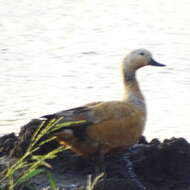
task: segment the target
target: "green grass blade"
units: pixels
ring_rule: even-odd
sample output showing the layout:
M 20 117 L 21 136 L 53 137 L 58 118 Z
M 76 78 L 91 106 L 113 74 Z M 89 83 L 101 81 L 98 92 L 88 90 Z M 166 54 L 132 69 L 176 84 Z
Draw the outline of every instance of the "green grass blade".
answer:
M 56 123 L 56 127 L 62 128 L 63 127 L 67 127 L 71 125 L 82 124 L 80 123 L 85 123 L 88 121 L 84 120 L 79 120 L 81 121 L 77 121 L 65 122 L 57 124 Z
M 48 171 L 47 172 L 49 183 L 50 185 L 53 190 L 59 190 L 59 189 L 55 180 L 55 179 L 52 174 Z
M 33 177 L 34 177 L 41 173 L 45 171 L 45 169 L 36 169 L 35 167 L 35 169 L 29 172 L 24 175 L 23 175 L 19 178 L 16 180 L 15 185 L 16 186 L 21 184 L 27 181 Z
M 56 137 L 54 136 L 50 138 L 43 141 L 38 144 L 38 148 L 39 147 L 47 143 L 56 139 Z

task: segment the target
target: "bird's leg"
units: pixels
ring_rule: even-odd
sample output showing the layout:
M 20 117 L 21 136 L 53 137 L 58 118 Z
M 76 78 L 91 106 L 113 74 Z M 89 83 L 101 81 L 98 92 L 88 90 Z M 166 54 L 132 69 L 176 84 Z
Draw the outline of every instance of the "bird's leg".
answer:
M 100 151 L 93 159 L 94 163 L 95 162 L 93 175 L 91 177 L 91 183 L 90 183 L 93 188 L 96 184 L 103 182 L 103 179 L 104 181 L 106 177 L 105 164 L 105 154 L 101 154 Z M 103 189 L 104 189 L 104 183 L 102 183 L 100 187 L 100 190 Z
M 94 172 L 94 176 L 98 176 L 101 175 L 105 176 L 106 171 L 105 164 L 105 153 L 106 153 L 102 147 L 100 143 L 99 146 L 98 151 L 97 153 L 95 157 L 94 156 L 95 163 Z
M 95 170 L 95 175 L 97 176 L 103 173 L 105 174 L 105 155 L 100 153 L 99 153 L 97 157 L 96 156 Z

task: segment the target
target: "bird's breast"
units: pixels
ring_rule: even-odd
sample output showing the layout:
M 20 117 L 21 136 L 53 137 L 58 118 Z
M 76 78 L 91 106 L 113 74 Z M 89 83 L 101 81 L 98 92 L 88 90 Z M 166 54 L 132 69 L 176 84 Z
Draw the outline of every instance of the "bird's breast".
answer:
M 126 113 L 126 117 L 121 117 L 121 115 L 119 114 L 115 114 L 115 118 L 109 119 L 93 125 L 91 126 L 87 129 L 87 135 L 94 141 L 99 142 L 101 145 L 106 147 L 111 150 L 112 148 L 126 147 L 137 142 L 139 137 L 142 135 L 144 129 L 145 121 L 145 113 L 144 113 L 140 111 L 135 111 L 137 112 Z

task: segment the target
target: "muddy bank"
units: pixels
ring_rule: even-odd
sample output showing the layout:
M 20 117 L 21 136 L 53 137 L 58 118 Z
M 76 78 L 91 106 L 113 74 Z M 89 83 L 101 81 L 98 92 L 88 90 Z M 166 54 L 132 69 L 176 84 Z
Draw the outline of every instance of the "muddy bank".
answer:
M 122 152 L 108 155 L 105 157 L 104 166 L 105 175 L 94 187 L 95 190 L 146 190 L 190 190 L 190 145 L 184 138 L 172 138 L 161 142 L 155 138 L 151 142 L 147 142 L 143 136 L 139 141 L 139 143 Z M 55 178 L 57 183 L 61 190 L 68 190 L 85 189 L 86 184 L 90 175 L 95 176 L 97 173 L 97 160 L 95 159 L 83 158 L 68 150 L 58 155 L 60 156 L 55 159 L 48 162 L 52 165 L 51 171 Z M 34 120 L 22 128 L 19 136 L 15 136 L 13 133 L 0 138 L 0 158 L 4 158 L 6 161 L 14 157 L 18 157 L 24 153 L 30 141 L 31 135 L 35 129 L 37 120 Z M 30 186 L 34 185 L 39 189 L 45 188 L 50 189 L 46 174 L 41 174 L 29 181 Z M 43 147 L 38 153 L 45 153 L 59 146 L 56 141 Z M 0 166 L 1 168 L 5 167 L 1 161 Z M 23 189 L 27 190 L 27 187 L 20 187 L 20 190 Z

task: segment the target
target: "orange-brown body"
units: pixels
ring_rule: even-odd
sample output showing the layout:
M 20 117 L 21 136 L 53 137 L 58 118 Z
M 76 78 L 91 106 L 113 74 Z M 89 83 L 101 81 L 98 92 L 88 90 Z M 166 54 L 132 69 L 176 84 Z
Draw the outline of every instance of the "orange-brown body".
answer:
M 70 146 L 72 150 L 83 155 L 91 155 L 99 153 L 101 154 L 105 154 L 115 149 L 122 148 L 126 148 L 131 145 L 136 143 L 143 132 L 146 120 L 146 108 L 144 99 L 135 76 L 135 71 L 139 68 L 148 64 L 152 60 L 151 55 L 147 50 L 138 50 L 131 53 L 128 57 L 124 59 L 123 68 L 123 74 L 125 90 L 125 96 L 123 100 L 119 101 L 97 102 L 85 105 L 84 106 L 56 113 L 56 114 L 44 117 L 49 118 L 47 119 L 63 117 L 63 119 L 59 122 L 76 121 L 85 120 L 86 122 L 78 126 L 70 126 L 62 129 L 52 134 L 56 136 L 59 143 L 65 145 Z M 144 57 L 141 55 L 145 55 Z
M 92 111 L 82 113 L 77 115 L 73 117 L 72 121 L 78 121 L 82 120 L 91 121 L 90 117 L 92 117 L 94 123 L 87 127 L 85 132 L 86 134 L 85 140 L 80 140 L 73 135 L 64 132 L 64 130 L 61 132 L 55 133 L 60 143 L 65 145 L 69 145 L 74 151 L 84 155 L 89 155 L 97 153 L 101 153 L 103 154 L 109 152 L 114 149 L 119 148 L 125 148 L 128 146 L 136 143 L 143 132 L 145 120 L 145 112 L 134 108 L 133 106 L 125 102 L 119 101 L 110 102 L 100 103 L 88 108 Z

